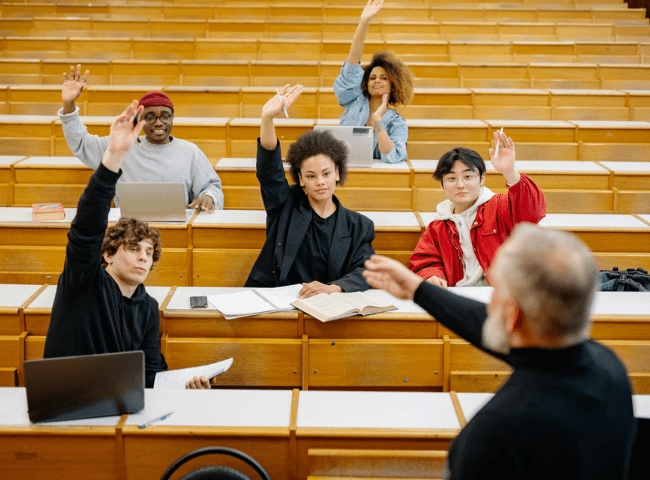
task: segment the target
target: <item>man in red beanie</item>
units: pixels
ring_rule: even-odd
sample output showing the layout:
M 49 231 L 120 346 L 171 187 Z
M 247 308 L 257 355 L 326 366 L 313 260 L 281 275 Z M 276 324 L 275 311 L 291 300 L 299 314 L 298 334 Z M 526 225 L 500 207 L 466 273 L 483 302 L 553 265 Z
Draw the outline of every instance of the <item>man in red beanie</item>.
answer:
M 162 91 L 150 91 L 139 100 L 139 105 L 144 107 L 141 117 L 146 122 L 143 129 L 145 138 L 129 151 L 127 161 L 124 162 L 121 182 L 166 182 L 173 183 L 182 182 L 185 186 L 185 202 L 191 208 L 198 208 L 211 212 L 215 209 L 223 209 L 223 196 L 221 181 L 203 152 L 193 143 L 171 136 L 173 126 L 174 106 L 170 98 Z M 63 108 L 58 111 L 62 123 L 64 135 L 72 153 L 91 169 L 97 169 L 108 144 L 108 138 L 89 134 L 86 127 L 80 121 L 78 108 L 74 103 L 82 92 L 89 74 L 88 69 L 81 75 L 81 66 L 77 64 L 77 69 L 71 66 L 70 76 L 65 72 L 62 92 Z M 115 201 L 119 206 L 119 199 L 116 194 Z

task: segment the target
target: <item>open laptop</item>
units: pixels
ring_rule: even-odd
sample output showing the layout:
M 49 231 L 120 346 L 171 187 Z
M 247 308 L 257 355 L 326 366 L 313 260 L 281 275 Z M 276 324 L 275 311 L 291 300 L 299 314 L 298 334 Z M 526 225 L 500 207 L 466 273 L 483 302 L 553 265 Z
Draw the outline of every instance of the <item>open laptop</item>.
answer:
M 336 126 L 316 125 L 313 130 L 327 130 L 331 131 L 334 137 L 345 142 L 349 148 L 348 163 L 348 167 L 371 167 L 373 162 L 373 128 L 369 126 Z
M 144 351 L 132 351 L 131 352 L 111 353 L 24 361 L 24 374 L 29 417 L 32 422 L 57 421 L 119 415 L 126 413 L 134 413 L 144 408 L 144 391 L 145 385 L 144 362 Z
M 141 221 L 154 222 L 185 222 L 192 213 L 185 210 L 185 185 L 181 182 L 176 183 L 140 182 L 117 183 L 117 193 L 121 215 L 125 217 L 133 217 Z

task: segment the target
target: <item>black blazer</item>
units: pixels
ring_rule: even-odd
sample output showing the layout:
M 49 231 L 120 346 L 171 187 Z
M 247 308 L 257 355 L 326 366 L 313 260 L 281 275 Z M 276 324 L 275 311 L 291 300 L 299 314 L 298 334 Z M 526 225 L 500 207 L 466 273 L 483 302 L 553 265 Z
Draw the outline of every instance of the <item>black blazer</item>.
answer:
M 274 151 L 263 149 L 258 140 L 257 163 L 257 177 L 260 182 L 262 196 L 267 215 L 266 224 L 266 241 L 245 283 L 245 287 L 274 287 L 287 285 L 287 277 L 312 219 L 312 211 L 307 196 L 299 185 L 288 185 L 282 164 L 280 142 Z M 333 200 L 337 206 L 337 219 L 329 255 L 328 268 L 329 278 L 334 280 L 325 283 L 335 284 L 341 287 L 343 291 L 362 291 L 370 288 L 362 276 L 363 264 L 374 252 L 371 243 L 375 236 L 373 222 L 366 217 L 343 207 L 334 195 Z

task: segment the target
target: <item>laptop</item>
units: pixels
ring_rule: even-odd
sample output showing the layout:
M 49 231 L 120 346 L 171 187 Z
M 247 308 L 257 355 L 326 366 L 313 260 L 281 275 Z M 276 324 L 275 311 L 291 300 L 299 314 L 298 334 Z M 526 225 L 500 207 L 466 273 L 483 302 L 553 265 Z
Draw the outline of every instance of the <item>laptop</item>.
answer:
M 121 215 L 125 217 L 133 217 L 141 221 L 154 222 L 186 222 L 192 213 L 185 210 L 185 187 L 182 182 L 174 183 L 142 182 L 117 183 L 117 193 Z
M 348 167 L 361 167 L 368 168 L 372 166 L 373 160 L 373 128 L 369 126 L 336 126 L 316 125 L 313 130 L 327 130 L 331 131 L 334 137 L 345 142 L 349 148 L 348 163 Z
M 29 418 L 33 422 L 59 421 L 117 415 L 138 412 L 144 408 L 144 391 L 145 385 L 144 362 L 144 352 L 140 351 L 124 352 L 33 360 L 24 361 L 24 374 Z

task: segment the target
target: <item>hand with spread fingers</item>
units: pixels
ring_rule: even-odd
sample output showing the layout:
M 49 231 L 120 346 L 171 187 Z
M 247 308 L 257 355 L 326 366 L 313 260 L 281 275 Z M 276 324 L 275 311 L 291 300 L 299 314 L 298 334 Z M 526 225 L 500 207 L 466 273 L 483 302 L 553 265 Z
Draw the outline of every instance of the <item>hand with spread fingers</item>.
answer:
M 288 109 L 300 95 L 303 89 L 303 85 L 297 84 L 292 87 L 288 84 L 278 90 L 278 94 L 269 99 L 262 109 L 262 117 L 270 117 L 272 118 L 282 113 L 284 109 Z
M 413 299 L 415 292 L 419 286 L 424 280 L 416 274 L 407 269 L 406 267 L 396 260 L 380 255 L 373 255 L 365 263 L 366 270 L 364 270 L 363 275 L 369 285 L 374 288 L 385 290 L 397 298 L 406 299 Z
M 109 144 L 103 156 L 102 163 L 110 170 L 118 173 L 125 157 L 136 141 L 146 121 L 141 120 L 134 126 L 134 117 L 136 114 L 140 117 L 144 107 L 138 105 L 138 101 L 134 100 L 121 115 L 114 120 L 110 128 Z
M 511 186 L 518 182 L 520 178 L 520 174 L 515 170 L 515 146 L 513 140 L 504 133 L 500 131 L 494 131 L 495 146 L 498 144 L 498 152 L 494 149 L 489 148 L 489 153 L 494 169 L 504 175 L 509 185 Z
M 372 20 L 379 12 L 383 6 L 383 0 L 369 0 L 367 4 L 361 14 L 360 21 L 364 22 L 368 22 Z
M 63 112 L 65 114 L 71 113 L 76 109 L 75 101 L 81 94 L 85 86 L 90 71 L 86 69 L 85 74 L 81 75 L 81 65 L 77 63 L 76 72 L 74 66 L 70 66 L 70 75 L 63 73 L 64 79 L 62 90 Z
M 274 117 L 280 114 L 292 105 L 302 92 L 303 86 L 299 84 L 292 86 L 288 84 L 278 90 L 278 93 L 268 100 L 266 104 L 262 107 L 262 111 L 260 129 L 260 145 L 267 150 L 274 150 L 277 146 L 277 140 L 274 123 Z

